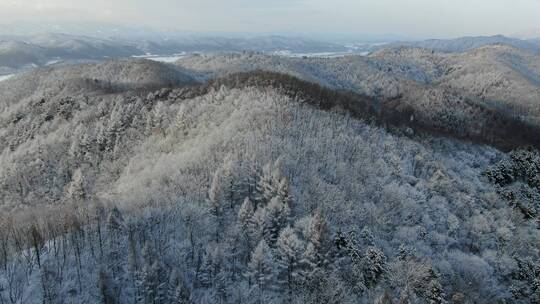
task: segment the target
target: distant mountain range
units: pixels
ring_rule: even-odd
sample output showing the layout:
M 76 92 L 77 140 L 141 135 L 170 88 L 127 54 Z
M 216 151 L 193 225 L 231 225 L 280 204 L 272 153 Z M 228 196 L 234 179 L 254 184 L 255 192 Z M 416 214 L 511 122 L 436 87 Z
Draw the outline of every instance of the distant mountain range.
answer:
M 500 35 L 494 36 L 464 37 L 453 39 L 433 39 L 421 41 L 417 41 L 395 42 L 385 46 L 386 47 L 391 46 L 400 46 L 402 45 L 430 49 L 445 52 L 463 52 L 484 46 L 494 44 L 504 44 L 534 52 L 540 53 L 540 40 L 524 40 L 516 38 L 512 38 Z
M 248 38 L 200 37 L 193 36 L 171 39 L 141 40 L 111 39 L 104 39 L 85 36 L 76 36 L 61 34 L 42 34 L 28 37 L 22 36 L 0 36 L 0 74 L 7 74 L 16 70 L 30 67 L 43 66 L 62 61 L 85 60 L 100 60 L 112 58 L 124 58 L 134 56 L 140 56 L 148 54 L 161 55 L 167 55 L 185 52 L 235 52 L 248 51 L 267 52 L 286 51 L 294 53 L 319 52 L 347 52 L 347 47 L 337 44 L 306 39 L 271 36 Z
M 178 65 L 187 70 L 195 72 L 194 77 L 200 80 L 216 78 L 236 73 L 262 70 L 283 73 L 336 90 L 351 91 L 379 100 L 379 107 L 395 110 L 402 113 L 409 113 L 408 119 L 415 120 L 438 131 L 460 137 L 472 137 L 503 146 L 505 145 L 503 138 L 511 138 L 509 134 L 488 135 L 484 134 L 490 128 L 503 130 L 509 126 L 498 125 L 500 120 L 514 119 L 526 121 L 536 126 L 540 125 L 540 110 L 538 106 L 538 96 L 540 96 L 540 55 L 507 45 L 496 44 L 487 46 L 461 53 L 446 53 L 411 47 L 402 47 L 384 48 L 368 56 L 347 56 L 336 58 L 289 58 L 257 54 L 234 54 L 189 56 L 178 61 Z
M 0 35 L 0 75 L 12 74 L 22 69 L 26 69 L 53 64 L 86 61 L 98 61 L 113 58 L 125 58 L 134 56 L 157 55 L 167 55 L 183 53 L 210 53 L 250 51 L 268 53 L 302 54 L 319 53 L 324 54 L 369 53 L 383 49 L 404 46 L 423 48 L 449 53 L 466 51 L 488 45 L 497 44 L 505 44 L 531 52 L 540 53 L 540 39 L 524 40 L 502 36 L 480 37 L 469 37 L 447 40 L 408 41 L 372 44 L 352 42 L 331 43 L 304 38 L 277 36 L 244 37 L 198 36 L 192 35 L 149 38 L 100 38 L 51 33 L 28 36 L 10 35 Z

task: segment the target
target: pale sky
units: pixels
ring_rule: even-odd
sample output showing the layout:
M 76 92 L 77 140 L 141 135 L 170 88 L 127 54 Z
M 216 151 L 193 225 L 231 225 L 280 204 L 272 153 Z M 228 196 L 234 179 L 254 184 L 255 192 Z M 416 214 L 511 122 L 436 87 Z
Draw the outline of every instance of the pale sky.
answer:
M 187 31 L 214 32 L 249 32 L 373 34 L 398 34 L 411 37 L 452 37 L 470 35 L 510 34 L 540 27 L 540 0 L 0 0 L 0 24 L 20 22 L 105 22 L 128 26 L 140 26 L 156 28 L 168 28 Z

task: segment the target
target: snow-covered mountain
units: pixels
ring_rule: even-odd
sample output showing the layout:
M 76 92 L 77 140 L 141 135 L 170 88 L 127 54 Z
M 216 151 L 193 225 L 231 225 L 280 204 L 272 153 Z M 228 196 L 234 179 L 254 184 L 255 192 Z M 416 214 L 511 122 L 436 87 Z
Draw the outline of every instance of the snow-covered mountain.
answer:
M 532 52 L 540 53 L 540 46 L 534 42 L 517 38 L 512 38 L 501 35 L 497 35 L 495 36 L 465 37 L 454 39 L 433 39 L 421 41 L 416 41 L 396 42 L 391 44 L 390 46 L 407 46 L 418 47 L 445 52 L 464 52 L 481 47 L 494 44 L 504 44 Z
M 438 53 L 424 49 L 404 47 L 388 48 L 376 52 L 369 56 L 346 56 L 338 58 L 288 58 L 258 54 L 206 55 L 189 56 L 179 60 L 178 65 L 195 72 L 194 76 L 202 80 L 241 71 L 266 70 L 284 73 L 334 89 L 348 90 L 390 102 L 400 101 L 396 105 L 410 107 L 433 122 L 452 113 L 447 119 L 454 121 L 460 126 L 470 125 L 471 129 L 480 132 L 474 123 L 488 124 L 475 115 L 485 112 L 484 108 L 503 112 L 538 125 L 540 112 L 538 106 L 537 99 L 540 94 L 540 61 L 538 55 L 503 45 L 491 45 L 464 53 Z M 441 121 L 440 128 L 445 129 L 450 121 Z M 474 110 L 470 107 L 482 107 Z
M 241 38 L 207 37 L 190 36 L 178 37 L 173 39 L 161 38 L 137 40 L 95 38 L 87 36 L 76 36 L 61 34 L 39 34 L 32 36 L 0 36 L 0 68 L 22 69 L 32 66 L 42 66 L 53 63 L 77 60 L 105 60 L 109 58 L 124 58 L 149 54 L 158 55 L 168 55 L 186 52 L 239 52 L 246 51 L 269 52 L 284 51 L 294 53 L 321 52 L 344 52 L 348 51 L 347 47 L 336 44 L 301 38 L 291 38 L 276 36 Z
M 449 53 L 410 47 L 385 48 L 367 56 L 346 56 L 337 58 L 281 57 L 254 52 L 190 55 L 172 65 L 141 59 L 115 60 L 37 68 L 0 81 L 0 303 L 378 303 L 538 303 L 540 188 L 540 134 L 537 104 L 540 68 L 537 54 L 498 43 L 462 53 Z M 66 46 L 73 49 L 88 45 L 79 40 Z

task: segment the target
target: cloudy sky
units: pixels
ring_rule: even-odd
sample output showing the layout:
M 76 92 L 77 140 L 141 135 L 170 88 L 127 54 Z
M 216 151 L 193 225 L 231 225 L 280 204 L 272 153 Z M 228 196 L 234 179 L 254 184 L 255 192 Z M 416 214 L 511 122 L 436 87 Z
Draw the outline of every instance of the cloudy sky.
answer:
M 211 32 L 320 33 L 325 34 L 336 33 L 351 34 L 398 34 L 411 37 L 450 37 L 468 35 L 510 34 L 540 27 L 540 0 L 91 0 L 0 0 L 0 23 L 37 22 L 104 22 L 130 26 L 142 26 L 156 28 L 166 28 L 189 31 Z

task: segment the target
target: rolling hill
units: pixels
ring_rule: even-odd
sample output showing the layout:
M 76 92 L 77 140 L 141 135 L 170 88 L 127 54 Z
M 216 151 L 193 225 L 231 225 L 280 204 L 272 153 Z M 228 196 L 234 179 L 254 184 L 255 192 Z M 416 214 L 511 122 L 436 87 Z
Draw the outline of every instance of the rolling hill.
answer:
M 0 301 L 31 304 L 69 301 L 87 303 L 183 303 L 187 302 L 370 303 L 384 299 L 409 299 L 414 303 L 441 303 L 467 301 L 478 303 L 510 302 L 525 303 L 535 300 L 540 234 L 538 229 L 540 154 L 533 149 L 505 153 L 501 150 L 528 144 L 539 146 L 536 125 L 516 118 L 511 103 L 529 108 L 526 98 L 509 100 L 535 87 L 535 55 L 504 46 L 492 46 L 461 54 L 441 54 L 424 49 L 408 48 L 386 49 L 371 55 L 336 58 L 288 58 L 251 53 L 189 56 L 175 66 L 143 60 L 110 60 L 102 63 L 47 67 L 21 74 L 0 83 L 0 173 Z M 503 72 L 508 88 L 516 89 L 496 106 L 487 102 L 493 91 L 490 73 Z M 533 121 L 534 109 L 527 108 L 527 119 Z M 483 77 L 487 84 L 468 80 Z M 478 85 L 487 88 L 478 97 Z

